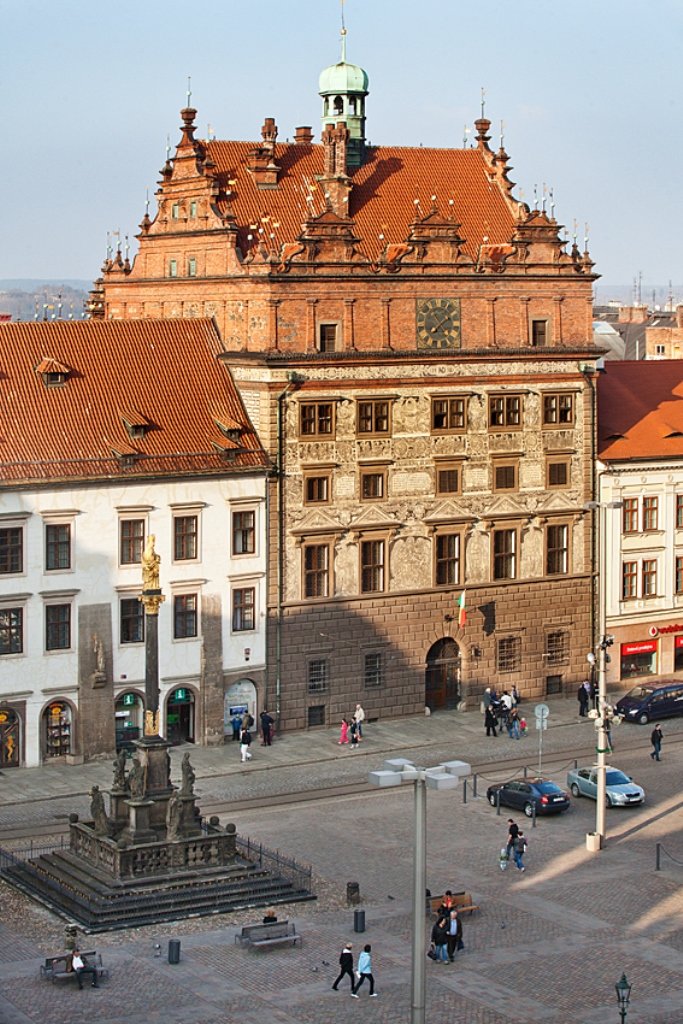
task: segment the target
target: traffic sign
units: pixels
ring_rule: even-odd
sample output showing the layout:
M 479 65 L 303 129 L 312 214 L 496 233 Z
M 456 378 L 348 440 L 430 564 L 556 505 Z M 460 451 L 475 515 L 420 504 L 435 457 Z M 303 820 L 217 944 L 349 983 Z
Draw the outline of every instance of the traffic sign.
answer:
M 548 718 L 550 713 L 550 710 L 547 704 L 544 703 L 540 703 L 535 706 L 534 711 L 535 715 L 538 720 L 544 720 Z

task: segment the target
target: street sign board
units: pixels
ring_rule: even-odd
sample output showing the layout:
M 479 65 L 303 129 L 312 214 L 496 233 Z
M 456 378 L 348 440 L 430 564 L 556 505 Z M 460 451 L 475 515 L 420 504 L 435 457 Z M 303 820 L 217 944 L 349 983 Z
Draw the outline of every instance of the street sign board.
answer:
M 546 720 L 549 716 L 550 710 L 547 704 L 543 703 L 538 703 L 540 704 L 535 705 L 534 711 L 535 715 L 538 720 Z

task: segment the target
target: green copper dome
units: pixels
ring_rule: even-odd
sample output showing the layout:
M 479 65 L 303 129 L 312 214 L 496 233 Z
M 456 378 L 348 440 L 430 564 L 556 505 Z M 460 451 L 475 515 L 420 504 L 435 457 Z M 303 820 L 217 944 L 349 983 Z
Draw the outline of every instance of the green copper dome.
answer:
M 319 93 L 323 95 L 352 93 L 360 93 L 367 94 L 368 90 L 369 80 L 367 73 L 360 67 L 341 60 L 340 62 L 323 70 L 319 79 Z

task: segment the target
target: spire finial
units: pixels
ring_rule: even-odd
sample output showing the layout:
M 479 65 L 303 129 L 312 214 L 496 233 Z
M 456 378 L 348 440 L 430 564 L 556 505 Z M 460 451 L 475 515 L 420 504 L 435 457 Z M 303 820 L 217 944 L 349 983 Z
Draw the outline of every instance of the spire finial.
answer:
M 187 105 L 188 109 L 191 105 L 191 99 L 192 95 L 191 90 L 191 78 L 192 77 L 188 76 L 187 81 Z
M 483 119 L 485 116 L 485 89 L 482 85 L 481 90 L 481 118 Z
M 504 148 L 504 122 L 502 119 L 500 122 L 500 149 L 503 150 Z
M 145 210 L 145 214 L 149 216 L 149 207 L 150 203 L 149 196 L 149 189 L 146 189 Z
M 346 63 L 346 39 L 347 31 L 345 26 L 344 13 L 344 6 L 345 0 L 340 0 L 341 10 L 341 62 Z
M 171 150 L 170 138 L 170 134 L 167 134 L 166 149 L 166 161 L 168 162 L 170 158 Z

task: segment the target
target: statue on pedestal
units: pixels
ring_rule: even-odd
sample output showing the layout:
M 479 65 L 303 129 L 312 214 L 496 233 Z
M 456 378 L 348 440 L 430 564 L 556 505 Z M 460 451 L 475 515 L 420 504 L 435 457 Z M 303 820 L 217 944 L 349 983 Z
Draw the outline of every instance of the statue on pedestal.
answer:
M 181 769 L 182 775 L 181 796 L 186 797 L 194 797 L 194 784 L 196 776 L 190 762 L 190 756 L 188 752 L 183 755 Z
M 169 799 L 167 807 L 166 828 L 166 837 L 168 841 L 177 839 L 178 835 L 182 812 L 182 806 L 180 796 L 176 790 Z
M 110 831 L 110 823 L 106 813 L 103 796 L 98 785 L 93 785 L 90 791 L 91 801 L 91 815 L 93 820 L 94 830 L 97 835 L 108 835 Z
M 120 791 L 124 791 L 126 787 L 126 776 L 125 771 L 126 753 L 124 748 L 117 755 L 116 759 L 113 761 L 114 775 L 112 789 Z
M 143 592 L 159 590 L 160 586 L 160 557 L 155 551 L 155 534 L 149 534 L 145 547 L 143 551 L 141 560 L 143 580 Z
M 128 784 L 130 792 L 130 796 L 132 800 L 144 800 L 146 784 L 146 770 L 138 758 L 133 758 L 133 765 L 128 774 Z

